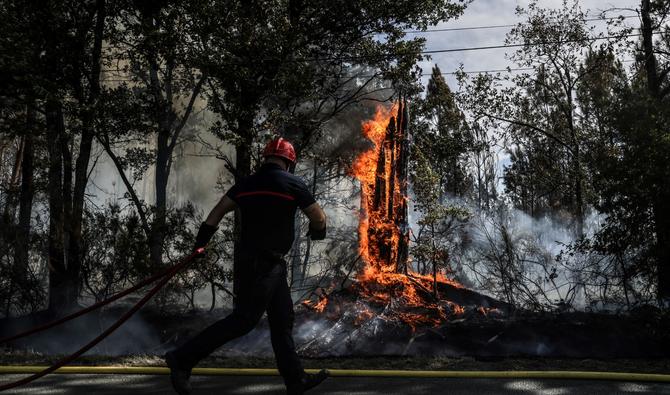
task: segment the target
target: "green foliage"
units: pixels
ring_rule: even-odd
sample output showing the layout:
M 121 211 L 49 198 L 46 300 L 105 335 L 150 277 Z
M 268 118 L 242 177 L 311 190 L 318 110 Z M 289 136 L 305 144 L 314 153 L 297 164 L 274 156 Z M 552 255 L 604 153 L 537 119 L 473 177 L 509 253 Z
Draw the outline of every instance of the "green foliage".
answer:
M 137 215 L 133 213 L 124 213 L 119 205 L 113 204 L 103 210 L 95 211 L 86 211 L 84 221 L 84 243 L 85 257 L 82 268 L 82 278 L 85 294 L 93 297 L 96 301 L 105 299 L 145 276 L 148 272 L 149 263 L 146 247 L 146 238 L 141 228 Z
M 609 125 L 612 129 L 612 144 L 602 146 L 595 166 L 597 174 L 594 180 L 601 197 L 596 209 L 607 215 L 605 222 L 591 240 L 577 246 L 577 250 L 628 258 L 625 263 L 628 278 L 632 279 L 639 275 L 656 272 L 655 266 L 658 261 L 656 254 L 657 247 L 658 202 L 670 196 L 670 148 L 668 128 L 670 124 L 670 113 L 667 106 L 651 98 L 643 87 L 625 84 L 617 87 L 615 100 L 609 103 Z
M 435 172 L 435 186 L 441 200 L 447 194 L 460 197 L 467 197 L 471 195 L 472 181 L 467 174 L 466 165 L 466 156 L 474 150 L 474 140 L 463 113 L 458 107 L 453 94 L 437 66 L 435 66 L 427 86 L 425 99 L 417 100 L 416 107 L 413 111 L 413 136 L 416 148 L 426 156 Z
M 245 2 L 213 1 L 191 2 L 191 12 L 199 22 L 194 62 L 210 77 L 209 83 L 210 107 L 220 118 L 220 124 L 213 130 L 218 137 L 236 144 L 239 171 L 244 173 L 249 171 L 254 142 L 264 135 L 265 130 L 282 131 L 287 123 L 295 126 L 284 132 L 297 144 L 299 151 L 318 140 L 323 124 L 348 106 L 383 93 L 388 99 L 392 94 L 379 77 L 385 77 L 406 90 L 412 86 L 417 73 L 414 67 L 424 42 L 421 38 L 405 39 L 403 29 L 413 26 L 421 28 L 458 15 L 464 9 L 465 1 L 411 1 L 391 4 L 377 0 L 339 1 L 274 1 Z
M 613 46 L 593 47 L 594 38 L 599 37 L 585 21 L 585 14 L 576 1 L 564 1 L 559 9 L 542 9 L 535 0 L 526 9 L 518 8 L 516 14 L 527 19 L 511 30 L 506 39 L 507 44 L 523 44 L 509 58 L 519 67 L 532 67 L 534 71 L 509 75 L 481 75 L 474 78 L 463 97 L 466 108 L 489 129 L 497 129 L 509 156 L 509 163 L 504 170 L 505 191 L 514 206 L 534 216 L 569 214 L 575 218 L 574 227 L 576 235 L 582 235 L 587 207 L 597 202 L 597 192 L 592 188 L 593 168 L 590 162 L 593 157 L 592 149 L 600 143 L 607 132 L 601 107 L 608 94 L 607 84 L 621 76 L 621 66 L 612 57 Z
M 471 214 L 466 208 L 455 204 L 446 202 L 440 197 L 439 178 L 424 154 L 416 149 L 413 153 L 413 171 L 411 176 L 414 208 L 420 215 L 417 222 L 418 228 L 414 230 L 410 251 L 421 273 L 433 273 L 444 270 L 452 275 L 455 271 L 453 259 L 455 255 L 461 253 L 467 244 L 467 238 L 465 237 L 466 227 Z
M 32 252 L 28 267 L 21 268 L 14 264 L 15 250 L 14 245 L 6 233 L 6 228 L 0 235 L 0 317 L 20 316 L 38 311 L 44 307 L 45 294 L 43 266 L 39 255 L 34 252 L 41 250 L 44 235 L 36 232 L 31 235 L 28 246 Z
M 435 66 L 427 86 L 425 99 L 416 99 L 410 118 L 412 122 L 411 129 L 414 141 L 411 153 L 411 180 L 414 209 L 420 215 L 417 222 L 418 228 L 413 231 L 413 241 L 410 250 L 420 272 L 434 274 L 440 271 L 445 271 L 453 276 L 456 270 L 458 256 L 462 254 L 467 244 L 466 228 L 471 214 L 467 209 L 454 202 L 454 198 L 470 198 L 472 194 L 472 181 L 468 175 L 467 164 L 468 155 L 474 151 L 474 140 L 464 115 L 458 107 L 453 94 L 437 66 Z
M 117 204 L 112 204 L 101 210 L 86 212 L 85 223 L 84 245 L 86 258 L 83 263 L 82 276 L 84 295 L 98 300 L 102 300 L 154 274 L 150 260 L 147 239 L 136 214 L 123 209 Z M 221 288 L 231 280 L 231 270 L 224 264 L 229 262 L 232 254 L 232 232 L 224 231 L 214 237 L 210 245 L 207 256 L 194 262 L 189 269 L 178 274 L 156 298 L 155 303 L 161 308 L 172 308 L 178 306 L 192 308 L 196 306 L 196 294 L 207 286 Z M 166 237 L 168 265 L 175 265 L 185 256 L 191 254 L 201 217 L 190 204 L 181 208 L 169 211 L 167 218 L 168 231 Z M 187 306 L 182 305 L 184 299 L 189 302 Z

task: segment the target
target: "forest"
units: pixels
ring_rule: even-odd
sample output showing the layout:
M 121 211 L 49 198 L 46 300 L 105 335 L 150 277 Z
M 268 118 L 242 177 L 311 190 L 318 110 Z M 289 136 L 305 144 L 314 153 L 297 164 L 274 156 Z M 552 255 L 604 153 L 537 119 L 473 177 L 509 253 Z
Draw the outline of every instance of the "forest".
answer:
M 263 146 L 276 134 L 293 142 L 299 158 L 296 170 L 328 214 L 328 236 L 323 242 L 309 240 L 305 217 L 295 216 L 296 240 L 286 259 L 294 304 L 316 314 L 353 303 L 342 294 L 350 286 L 369 299 L 405 298 L 412 309 L 388 315 L 414 328 L 446 322 L 468 312 L 468 303 L 488 303 L 482 314 L 589 312 L 625 315 L 645 307 L 659 315 L 670 303 L 670 1 L 641 0 L 627 20 L 616 9 L 601 12 L 607 28 L 596 31 L 578 1 L 564 0 L 560 8 L 543 8 L 538 0 L 516 10 L 520 22 L 506 35 L 507 57 L 517 67 L 497 72 L 470 73 L 465 70 L 421 70 L 417 63 L 428 58 L 423 37 L 406 34 L 458 18 L 471 2 L 462 0 L 384 2 L 377 0 L 206 0 L 75 0 L 49 1 L 1 0 L 0 5 L 0 273 L 0 316 L 5 320 L 41 314 L 53 318 L 103 300 L 167 268 L 191 253 L 199 225 L 228 187 L 259 168 Z M 155 311 L 176 315 L 227 308 L 232 303 L 238 216 L 225 217 L 205 256 L 179 274 L 149 303 Z M 443 303 L 454 290 L 472 290 L 477 299 L 462 298 Z M 355 323 L 379 313 L 358 307 Z M 448 86 L 444 71 L 455 72 L 459 84 Z M 422 73 L 431 73 L 427 85 L 421 83 Z

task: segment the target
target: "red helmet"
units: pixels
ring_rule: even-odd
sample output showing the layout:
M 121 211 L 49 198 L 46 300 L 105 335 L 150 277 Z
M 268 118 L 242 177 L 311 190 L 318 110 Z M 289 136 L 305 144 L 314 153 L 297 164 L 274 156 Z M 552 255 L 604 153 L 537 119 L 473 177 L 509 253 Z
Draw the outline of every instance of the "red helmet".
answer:
M 283 158 L 287 160 L 292 164 L 296 164 L 296 155 L 295 150 L 292 144 L 283 138 L 277 137 L 268 143 L 264 149 L 263 153 L 263 157 L 275 156 Z

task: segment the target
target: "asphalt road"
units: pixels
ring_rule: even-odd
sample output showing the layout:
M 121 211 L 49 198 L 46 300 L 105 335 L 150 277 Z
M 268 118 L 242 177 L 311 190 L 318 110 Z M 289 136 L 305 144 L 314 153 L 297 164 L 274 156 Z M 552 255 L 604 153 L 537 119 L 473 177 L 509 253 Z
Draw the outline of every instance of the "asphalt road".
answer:
M 670 394 L 670 384 L 571 380 L 545 380 L 527 379 L 519 380 L 497 379 L 461 379 L 351 378 L 338 377 L 330 378 L 319 387 L 309 392 L 309 394 L 340 395 L 349 395 L 464 394 L 484 395 L 489 394 L 550 395 L 577 394 L 602 395 L 623 394 Z M 131 375 L 72 375 L 58 374 L 45 377 L 25 387 L 9 391 L 2 394 L 66 394 L 70 395 L 145 394 L 173 394 L 168 376 Z M 192 395 L 248 394 L 279 395 L 285 393 L 282 381 L 279 377 L 217 376 L 195 376 L 193 380 L 194 390 Z M 0 375 L 0 383 L 5 383 L 23 377 L 19 375 Z

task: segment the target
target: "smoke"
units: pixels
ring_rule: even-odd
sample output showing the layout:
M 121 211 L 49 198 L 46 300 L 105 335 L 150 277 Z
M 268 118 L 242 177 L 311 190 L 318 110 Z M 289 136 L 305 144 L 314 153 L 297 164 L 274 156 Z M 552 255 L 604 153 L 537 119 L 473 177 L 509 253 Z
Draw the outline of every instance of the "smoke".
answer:
M 76 351 L 96 337 L 114 323 L 131 306 L 120 306 L 113 311 L 106 311 L 102 313 L 91 313 L 40 333 L 13 342 L 14 346 L 47 355 L 68 355 Z M 111 335 L 86 353 L 85 355 L 103 355 L 112 356 L 145 353 L 160 346 L 160 334 L 156 328 L 150 324 L 138 312 Z M 4 325 L 2 333 L 6 335 L 18 333 L 38 325 L 43 321 L 29 317 L 20 319 L 10 320 Z
M 222 154 L 234 159 L 232 146 L 223 143 L 208 131 L 209 126 L 214 124 L 215 115 L 206 109 L 206 103 L 200 99 L 196 104 L 193 112 L 180 136 L 180 143 L 175 148 L 168 186 L 168 206 L 179 207 L 191 202 L 199 210 L 209 210 L 220 198 L 222 194 L 221 188 L 226 188 L 232 184 L 232 175 L 224 168 L 224 162 L 216 156 Z M 117 169 L 109 157 L 100 146 L 96 145 L 94 149 L 96 161 L 92 171 L 87 191 L 92 206 L 102 206 L 123 200 L 127 190 Z M 126 173 L 140 199 L 150 204 L 155 201 L 155 169 L 151 164 L 147 170 L 137 178 L 133 178 L 134 174 L 130 169 L 126 169 Z M 117 156 L 123 156 L 126 149 L 133 148 L 147 149 L 152 153 L 155 149 L 155 136 L 150 136 L 146 142 L 135 147 L 127 145 L 113 150 Z
M 489 211 L 479 210 L 471 205 L 465 205 L 473 213 L 467 231 L 468 244 L 459 262 L 465 276 L 469 278 L 474 285 L 479 285 L 479 291 L 486 293 L 491 282 L 481 277 L 482 272 L 494 276 L 500 276 L 500 268 L 506 264 L 516 266 L 514 272 L 519 277 L 511 280 L 521 282 L 528 290 L 528 302 L 537 303 L 551 309 L 567 307 L 581 309 L 586 308 L 586 303 L 583 286 L 579 285 L 578 273 L 571 267 L 556 258 L 570 246 L 582 237 L 576 233 L 574 218 L 568 215 L 561 217 L 546 215 L 534 217 L 520 210 L 501 205 Z M 604 218 L 593 210 L 585 219 L 585 237 L 593 235 Z M 523 300 L 509 300 L 518 303 Z

